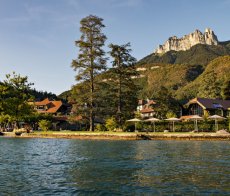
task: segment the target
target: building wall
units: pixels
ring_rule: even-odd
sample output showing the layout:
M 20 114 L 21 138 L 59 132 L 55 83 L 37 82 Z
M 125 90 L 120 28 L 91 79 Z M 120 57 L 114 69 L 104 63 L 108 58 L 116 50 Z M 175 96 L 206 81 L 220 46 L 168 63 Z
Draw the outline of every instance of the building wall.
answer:
M 203 116 L 204 114 L 204 110 L 203 109 L 199 104 L 195 103 L 193 104 L 191 104 L 188 109 L 188 115 L 196 115 Z

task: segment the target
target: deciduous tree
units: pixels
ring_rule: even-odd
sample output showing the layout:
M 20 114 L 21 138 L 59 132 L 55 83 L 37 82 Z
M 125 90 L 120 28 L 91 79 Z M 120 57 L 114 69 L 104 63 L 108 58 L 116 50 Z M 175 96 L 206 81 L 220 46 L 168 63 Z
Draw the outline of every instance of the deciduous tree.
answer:
M 0 85 L 0 109 L 1 115 L 8 115 L 16 124 L 18 128 L 19 126 L 19 122 L 25 120 L 25 118 L 32 114 L 33 110 L 33 108 L 28 104 L 28 100 L 32 97 L 29 93 L 30 88 L 33 84 L 28 82 L 28 80 L 27 76 L 24 77 L 17 74 L 13 72 L 13 74 L 8 74 L 6 75 L 6 79 Z

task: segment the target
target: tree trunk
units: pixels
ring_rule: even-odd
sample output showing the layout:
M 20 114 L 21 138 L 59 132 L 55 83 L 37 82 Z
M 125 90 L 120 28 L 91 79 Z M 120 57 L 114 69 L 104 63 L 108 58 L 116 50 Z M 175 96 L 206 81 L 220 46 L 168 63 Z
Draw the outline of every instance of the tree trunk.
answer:
M 92 69 L 90 74 L 91 76 L 91 85 L 90 100 L 90 131 L 94 131 L 94 101 L 93 99 L 94 87 L 93 72 Z
M 119 130 L 121 127 L 121 73 L 119 73 L 119 82 L 118 86 L 119 84 L 118 91 L 118 109 L 117 114 L 118 112 L 118 116 Z M 120 59 L 118 59 L 118 68 L 120 72 Z
M 121 127 L 121 77 L 120 75 L 119 82 L 118 97 L 118 116 L 119 130 Z
M 90 91 L 91 89 L 90 96 L 90 131 L 94 131 L 94 99 L 93 95 L 94 91 L 94 60 L 92 56 L 93 52 L 93 48 L 91 46 L 90 50 L 91 58 L 90 62 L 91 60 L 90 64 L 91 62 L 90 77 L 91 87 Z M 92 45 L 93 41 L 92 41 L 93 39 L 91 34 L 90 37 L 90 41 Z

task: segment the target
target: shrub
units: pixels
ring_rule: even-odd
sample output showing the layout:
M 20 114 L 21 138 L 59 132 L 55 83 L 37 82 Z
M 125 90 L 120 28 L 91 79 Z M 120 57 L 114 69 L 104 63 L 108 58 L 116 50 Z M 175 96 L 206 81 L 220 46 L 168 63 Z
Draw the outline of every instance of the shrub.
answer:
M 107 131 L 107 128 L 103 125 L 101 124 L 97 124 L 95 128 L 95 131 L 103 132 Z
M 176 114 L 172 111 L 168 111 L 166 115 L 167 118 L 176 118 Z
M 125 122 L 122 127 L 123 131 L 128 132 L 133 132 L 135 128 L 134 129 L 134 125 L 127 122 Z
M 115 130 L 118 126 L 118 125 L 114 117 L 110 117 L 112 118 L 108 118 L 106 121 L 105 126 L 108 131 L 115 131 Z
M 143 124 L 144 126 L 143 122 L 136 122 L 136 130 L 141 131 L 143 130 Z
M 47 131 L 51 126 L 51 122 L 47 120 L 40 120 L 38 123 L 38 124 L 42 131 Z

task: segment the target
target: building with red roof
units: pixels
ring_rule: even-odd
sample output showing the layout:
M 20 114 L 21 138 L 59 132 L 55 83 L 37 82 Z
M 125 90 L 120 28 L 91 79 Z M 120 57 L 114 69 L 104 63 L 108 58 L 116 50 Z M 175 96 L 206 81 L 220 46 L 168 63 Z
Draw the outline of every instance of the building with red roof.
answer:
M 61 100 L 56 101 L 54 100 L 50 100 L 47 98 L 41 101 L 38 101 L 34 102 L 34 108 L 37 112 L 42 113 L 46 113 L 56 115 L 60 114 L 61 115 L 67 115 L 69 113 L 70 109 L 70 105 L 68 104 L 63 103 Z
M 141 100 L 143 99 L 139 100 L 138 101 L 137 111 L 140 112 L 142 118 L 148 118 L 153 117 L 155 113 L 154 108 L 154 107 L 156 104 L 157 103 L 153 100 L 148 99 L 146 100 Z

